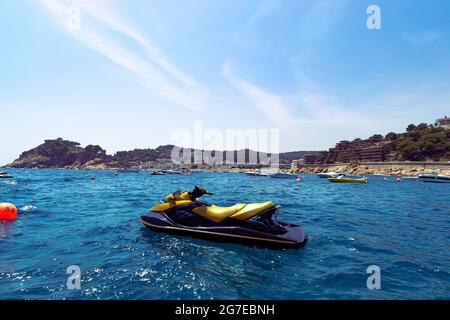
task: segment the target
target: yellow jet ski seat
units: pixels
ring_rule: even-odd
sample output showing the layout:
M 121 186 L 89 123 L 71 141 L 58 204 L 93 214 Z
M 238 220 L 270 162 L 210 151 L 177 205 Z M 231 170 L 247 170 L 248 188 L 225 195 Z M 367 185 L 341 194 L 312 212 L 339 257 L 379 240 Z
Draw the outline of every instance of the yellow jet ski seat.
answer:
M 237 219 L 238 220 L 243 221 L 247 220 L 268 209 L 273 207 L 273 203 L 270 201 L 261 203 L 241 204 L 236 204 L 232 206 L 228 207 L 220 207 L 215 205 L 198 207 L 193 209 L 193 212 L 205 218 L 215 222 L 219 223 L 229 218 Z

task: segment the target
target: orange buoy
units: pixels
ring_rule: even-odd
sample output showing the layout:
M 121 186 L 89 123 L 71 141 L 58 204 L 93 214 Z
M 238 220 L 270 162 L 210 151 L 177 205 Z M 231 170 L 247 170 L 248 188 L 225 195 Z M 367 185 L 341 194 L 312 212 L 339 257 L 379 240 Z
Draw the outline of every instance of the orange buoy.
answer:
M 17 209 L 13 204 L 9 203 L 0 203 L 0 220 L 14 220 L 17 218 L 17 214 L 18 210 Z

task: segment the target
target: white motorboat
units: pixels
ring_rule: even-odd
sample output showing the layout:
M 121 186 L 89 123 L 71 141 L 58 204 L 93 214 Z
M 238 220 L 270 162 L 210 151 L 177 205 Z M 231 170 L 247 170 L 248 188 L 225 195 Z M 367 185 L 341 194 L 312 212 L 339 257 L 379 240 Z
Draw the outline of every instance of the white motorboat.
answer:
M 278 173 L 271 174 L 270 177 L 273 178 L 284 179 L 288 179 L 297 178 L 298 176 L 294 174 L 278 172 Z
M 336 178 L 340 176 L 345 176 L 345 174 L 341 173 L 332 172 L 329 172 L 325 173 L 318 173 L 317 176 L 321 178 Z
M 172 170 L 162 170 L 163 173 L 168 174 L 183 174 L 183 173 L 182 171 Z

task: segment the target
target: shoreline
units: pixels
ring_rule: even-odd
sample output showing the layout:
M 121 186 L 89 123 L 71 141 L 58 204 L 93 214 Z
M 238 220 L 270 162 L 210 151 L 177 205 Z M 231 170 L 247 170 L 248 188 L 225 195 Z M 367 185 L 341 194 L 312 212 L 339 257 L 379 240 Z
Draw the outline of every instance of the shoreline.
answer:
M 392 163 L 386 162 L 380 163 L 347 164 L 312 165 L 301 166 L 292 169 L 292 172 L 297 173 L 313 173 L 313 174 L 330 172 L 343 173 L 358 175 L 375 175 L 398 176 L 409 176 L 413 177 L 422 174 L 438 174 L 450 176 L 450 162 L 416 162 L 418 163 L 410 162 L 394 162 Z
M 385 162 L 381 163 L 374 163 L 352 164 L 345 163 L 341 164 L 314 164 L 302 165 L 288 169 L 280 169 L 281 172 L 287 172 L 301 174 L 314 174 L 330 172 L 342 173 L 358 175 L 375 175 L 398 176 L 409 176 L 413 177 L 422 174 L 438 174 L 450 176 L 450 162 L 396 162 L 394 163 Z M 109 168 L 102 165 L 97 166 L 92 166 L 81 168 L 67 167 L 69 168 L 51 167 L 36 168 L 22 167 L 2 167 L 2 169 L 7 169 L 55 170 L 108 171 L 116 171 L 126 168 Z M 253 171 L 257 168 L 243 167 L 217 168 L 206 168 L 190 169 L 191 172 L 217 172 L 244 173 L 248 171 Z M 142 168 L 136 167 L 135 169 L 150 172 L 165 169 L 157 168 Z

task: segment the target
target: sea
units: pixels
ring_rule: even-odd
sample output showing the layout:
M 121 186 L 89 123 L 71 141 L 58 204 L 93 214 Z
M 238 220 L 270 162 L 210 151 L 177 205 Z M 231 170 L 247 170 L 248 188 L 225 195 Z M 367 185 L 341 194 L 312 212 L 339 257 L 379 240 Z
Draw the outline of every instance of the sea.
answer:
M 223 299 L 450 299 L 450 184 L 430 184 L 414 179 L 403 179 L 397 183 L 393 177 L 369 176 L 367 184 L 333 184 L 314 175 L 302 175 L 302 181 L 246 175 L 242 173 L 198 172 L 188 175 L 151 176 L 148 172 L 116 174 L 112 171 L 54 170 L 37 169 L 10 169 L 14 179 L 0 179 L 0 202 L 13 202 L 20 211 L 16 221 L 0 223 L 0 299 Z M 176 190 L 190 190 L 196 185 L 205 187 L 215 195 L 202 198 L 210 203 L 223 206 L 270 200 L 281 206 L 278 219 L 302 225 L 310 237 L 306 245 L 298 249 L 274 249 L 242 244 L 218 242 L 157 232 L 146 229 L 138 219 L 166 195 Z

